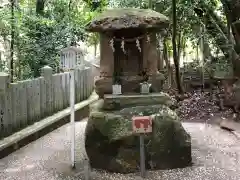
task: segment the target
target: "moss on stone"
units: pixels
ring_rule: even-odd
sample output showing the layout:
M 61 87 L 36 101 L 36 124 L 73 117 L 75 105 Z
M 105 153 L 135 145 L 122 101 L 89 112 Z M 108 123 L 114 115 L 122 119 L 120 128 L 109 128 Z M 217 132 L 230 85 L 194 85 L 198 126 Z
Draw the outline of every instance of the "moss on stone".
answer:
M 125 8 L 117 8 L 113 9 L 109 9 L 100 14 L 91 22 L 86 25 L 86 29 L 90 31 L 99 32 L 104 31 L 115 30 L 131 28 L 146 28 L 144 29 L 153 28 L 159 28 L 157 29 L 165 28 L 168 26 L 169 22 L 168 18 L 162 14 L 159 13 L 150 9 Z
M 86 139 L 85 143 L 86 147 L 86 151 L 89 157 L 92 168 L 101 168 L 110 171 L 124 173 L 137 172 L 136 165 L 137 163 L 139 166 L 139 138 L 132 131 L 132 126 L 131 117 L 135 115 L 151 115 L 153 119 L 153 132 L 145 135 L 144 137 L 146 149 L 146 167 L 149 169 L 162 169 L 179 168 L 187 166 L 191 164 L 191 139 L 189 134 L 183 128 L 176 113 L 168 107 L 164 105 L 154 105 L 152 106 L 141 106 L 126 108 L 121 111 L 113 113 L 99 112 L 95 111 L 91 113 L 86 130 Z M 102 161 L 105 157 L 106 161 Z

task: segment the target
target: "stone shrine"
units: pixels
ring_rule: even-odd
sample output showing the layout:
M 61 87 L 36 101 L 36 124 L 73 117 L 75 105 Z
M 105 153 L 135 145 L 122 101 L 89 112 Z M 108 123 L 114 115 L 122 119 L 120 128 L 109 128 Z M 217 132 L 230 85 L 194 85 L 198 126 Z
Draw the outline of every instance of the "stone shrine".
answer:
M 95 89 L 101 99 L 91 104 L 89 116 L 85 132 L 85 149 L 89 159 L 91 168 L 102 169 L 110 172 L 125 173 L 139 172 L 140 157 L 139 152 L 139 136 L 133 131 L 132 122 L 132 117 L 137 116 L 151 116 L 152 122 L 152 132 L 144 135 L 145 157 L 146 155 L 145 165 L 147 170 L 180 168 L 192 165 L 191 148 L 191 137 L 182 127 L 180 119 L 174 111 L 177 103 L 167 94 L 161 92 L 161 83 L 164 78 L 162 74 L 158 72 L 157 65 L 157 44 L 156 33 L 168 26 L 168 18 L 154 11 L 147 9 L 114 9 L 105 11 L 94 20 L 87 25 L 87 30 L 100 33 L 100 71 L 101 73 L 95 83 Z M 152 85 L 150 91 L 143 91 L 143 85 Z M 113 87 L 120 86 L 122 92 L 118 94 Z
M 86 29 L 91 32 L 96 32 L 100 33 L 100 75 L 97 79 L 96 77 L 95 86 L 96 91 L 102 98 L 104 94 L 112 94 L 112 85 L 120 83 L 123 94 L 136 93 L 140 93 L 140 83 L 147 82 L 152 85 L 151 92 L 160 92 L 162 81 L 164 78 L 163 74 L 159 73 L 157 69 L 157 63 L 158 59 L 157 54 L 157 43 L 156 34 L 168 27 L 169 23 L 168 18 L 159 13 L 149 9 L 110 9 L 112 10 L 107 10 L 101 14 L 94 20 L 88 24 L 87 23 Z

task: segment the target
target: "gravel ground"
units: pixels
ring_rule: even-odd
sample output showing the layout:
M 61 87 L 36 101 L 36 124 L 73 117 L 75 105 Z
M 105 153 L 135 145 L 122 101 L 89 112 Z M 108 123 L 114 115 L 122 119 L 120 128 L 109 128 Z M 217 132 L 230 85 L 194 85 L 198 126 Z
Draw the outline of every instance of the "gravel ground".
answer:
M 240 152 L 240 140 L 232 134 L 223 130 L 216 126 L 199 123 L 189 123 L 187 122 L 182 124 L 192 137 L 192 150 L 194 165 L 188 168 L 163 171 L 158 171 L 148 172 L 146 179 L 151 180 L 223 180 L 240 180 L 240 164 L 239 160 Z M 4 158 L 0 160 L 0 180 L 76 180 L 83 179 L 81 173 L 81 169 L 79 169 L 72 171 L 70 167 L 70 128 L 68 124 L 60 128 Z M 109 174 L 104 172 L 94 171 L 92 173 L 92 179 L 97 180 L 128 180 L 139 179 L 138 174 L 121 175 L 119 174 Z M 86 153 L 84 149 L 84 139 L 83 134 L 86 123 L 86 121 L 76 122 L 77 138 L 77 148 L 78 160 L 82 159 Z

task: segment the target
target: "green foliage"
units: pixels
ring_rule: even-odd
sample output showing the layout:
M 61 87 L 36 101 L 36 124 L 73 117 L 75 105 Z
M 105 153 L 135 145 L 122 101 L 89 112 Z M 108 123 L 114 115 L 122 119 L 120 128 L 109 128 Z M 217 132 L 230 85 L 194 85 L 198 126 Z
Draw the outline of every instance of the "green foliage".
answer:
M 89 34 L 89 35 L 87 39 L 87 44 L 91 46 L 92 45 L 97 45 L 99 42 L 99 38 L 100 38 L 98 33 L 93 33 Z
M 19 8 L 15 8 L 15 25 L 14 29 L 15 35 L 14 52 L 15 62 L 15 70 L 20 71 L 15 73 L 16 79 L 23 79 L 40 76 L 40 69 L 45 65 L 49 65 L 53 67 L 56 72 L 59 62 L 59 54 L 60 50 L 68 45 L 74 45 L 78 42 L 87 40 L 91 41 L 84 29 L 85 24 L 93 18 L 99 12 L 91 12 L 89 6 L 81 1 L 58 0 L 46 1 L 44 9 L 44 14 L 40 15 L 36 14 L 36 10 L 35 1 L 26 1 L 22 0 L 18 5 Z M 0 36 L 9 41 L 11 33 L 11 15 L 9 7 L 4 7 L 0 12 Z M 95 37 L 96 42 L 97 37 Z
M 140 8 L 144 9 L 148 8 L 148 0 L 110 0 L 110 3 L 109 3 L 111 7 L 127 8 Z
M 90 10 L 92 12 L 100 12 L 104 9 L 109 5 L 109 1 L 107 0 L 101 0 L 97 1 L 89 0 L 83 0 L 87 5 L 87 6 Z
M 233 69 L 232 64 L 228 63 L 230 62 L 226 60 L 225 57 L 221 57 L 223 58 L 219 58 L 218 62 L 214 63 L 212 68 L 213 68 L 215 78 L 216 77 L 222 78 L 233 77 Z
M 0 9 L 0 34 L 3 38 L 3 36 L 6 37 L 10 32 L 10 22 L 9 24 L 10 18 L 10 11 L 7 9 Z
M 59 63 L 59 53 L 62 48 L 70 44 L 75 44 L 80 41 L 86 41 L 88 45 L 97 45 L 99 42 L 99 36 L 96 34 L 90 34 L 85 32 L 84 29 L 85 24 L 91 20 L 107 7 L 136 8 L 148 8 L 149 4 L 149 0 L 101 0 L 97 6 L 90 0 L 57 0 L 45 1 L 44 11 L 42 15 L 36 15 L 36 0 L 19 0 L 15 10 L 15 25 L 14 29 L 15 35 L 14 51 L 15 65 L 15 73 L 16 79 L 24 79 L 39 76 L 39 69 L 45 65 L 50 65 L 57 71 L 57 67 Z M 200 37 L 204 36 L 206 43 L 216 45 L 218 44 L 218 36 L 214 36 L 211 31 L 201 34 L 199 32 L 200 25 L 207 27 L 205 22 L 198 16 L 194 10 L 196 7 L 202 10 L 208 10 L 217 22 L 221 29 L 224 29 L 226 18 L 223 12 L 222 5 L 220 0 L 177 0 L 177 40 L 179 37 L 185 42 L 189 41 L 192 43 L 192 47 L 195 48 L 198 44 Z M 0 9 L 0 40 L 3 39 L 5 43 L 9 46 L 11 31 L 11 17 L 10 6 Z M 152 0 L 153 9 L 167 16 L 171 19 L 172 17 L 172 0 Z M 172 55 L 172 48 L 171 37 L 172 29 L 170 24 L 170 27 L 167 31 L 167 39 L 166 43 L 169 55 Z M 222 35 L 219 30 L 213 26 L 212 31 L 218 31 L 216 34 Z M 218 14 L 215 13 L 217 10 Z

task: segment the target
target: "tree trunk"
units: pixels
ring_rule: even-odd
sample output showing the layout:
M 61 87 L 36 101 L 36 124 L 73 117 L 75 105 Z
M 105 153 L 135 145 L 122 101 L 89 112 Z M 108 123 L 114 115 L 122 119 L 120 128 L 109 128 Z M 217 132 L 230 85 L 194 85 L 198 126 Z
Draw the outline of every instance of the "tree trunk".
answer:
M 211 36 L 215 41 L 215 42 L 222 51 L 226 58 L 227 59 L 229 60 L 229 50 L 231 47 L 232 51 L 232 61 L 234 73 L 235 76 L 240 77 L 240 72 L 237 70 L 240 69 L 240 63 L 239 56 L 234 47 L 229 46 L 230 44 L 228 37 L 227 30 L 228 32 L 227 27 L 223 21 L 222 23 L 222 21 L 211 8 L 206 5 L 202 4 L 200 8 L 204 9 L 203 10 L 202 12 L 198 11 L 198 10 L 196 7 L 194 10 L 195 12 L 199 17 L 205 25 L 207 33 L 209 33 Z
M 149 4 L 147 5 L 149 5 L 149 9 L 153 9 L 152 8 L 153 5 L 152 0 L 149 0 Z
M 211 36 L 215 41 L 218 46 L 227 57 L 228 54 L 228 49 L 226 45 L 227 44 L 227 40 L 224 36 L 224 35 L 227 36 L 227 28 L 228 27 L 224 26 L 224 22 L 221 21 L 215 14 L 212 10 L 208 10 L 207 4 L 205 8 L 205 6 L 200 7 L 204 10 L 201 12 L 197 11 L 199 10 L 194 9 L 195 13 L 196 13 L 203 23 L 205 23 L 206 30 Z
M 44 13 L 45 0 L 36 0 L 36 13 L 40 15 L 43 15 Z
M 199 44 L 197 44 L 196 51 L 196 59 L 198 63 L 199 61 Z
M 10 51 L 10 74 L 11 82 L 13 82 L 14 74 L 14 46 L 15 30 L 15 12 L 14 14 L 15 7 L 14 9 L 15 5 L 15 0 L 11 0 L 11 36 Z
M 211 53 L 211 50 L 209 46 L 209 41 L 208 43 L 207 38 L 204 38 L 203 40 L 204 46 L 203 50 L 202 48 L 204 58 L 204 62 L 208 61 L 207 60 L 207 59 L 211 61 L 212 58 L 213 60 L 213 57 Z M 204 33 L 206 33 L 206 31 L 204 28 Z
M 34 77 L 38 77 L 40 75 L 40 71 L 39 71 L 45 64 L 46 66 L 46 63 L 44 59 L 41 59 L 41 60 L 37 62 L 33 65 L 30 65 Z M 44 15 L 45 1 L 47 0 L 36 0 L 36 14 L 40 16 L 43 16 Z M 35 40 L 38 45 L 42 38 L 42 34 L 41 31 L 42 33 L 41 27 L 38 23 L 36 26 L 36 31 Z
M 180 61 L 181 47 L 181 30 L 178 34 L 177 39 L 177 54 L 178 64 Z
M 232 29 L 232 33 L 234 37 L 236 44 L 240 44 L 240 35 L 239 37 L 240 32 L 238 28 L 235 27 L 236 24 L 235 23 L 239 20 L 240 16 L 240 5 L 239 0 L 230 0 L 232 1 L 226 0 L 221 0 L 222 4 L 223 4 L 223 8 L 228 22 Z
M 173 26 L 172 40 L 173 50 L 173 56 L 175 68 L 176 74 L 176 80 L 178 91 L 181 94 L 183 94 L 183 89 L 181 83 L 180 73 L 178 57 L 177 51 L 176 40 L 177 26 L 176 9 L 176 0 L 172 0 L 172 6 L 173 14 L 172 12 Z
M 163 43 L 163 47 L 164 45 L 163 50 L 163 56 L 165 63 L 167 71 L 168 77 L 168 88 L 172 87 L 171 86 L 171 69 L 169 60 L 168 55 L 168 50 L 167 45 L 166 43 L 167 39 L 165 36 Z
M 3 70 L 3 64 L 2 57 L 2 53 L 0 51 L 0 72 L 4 71 Z
M 97 55 L 97 47 L 98 43 L 96 42 L 94 42 L 94 55 L 95 59 Z
M 182 59 L 183 63 L 185 63 L 186 53 L 186 42 L 183 43 L 182 52 L 183 52 L 182 55 Z

